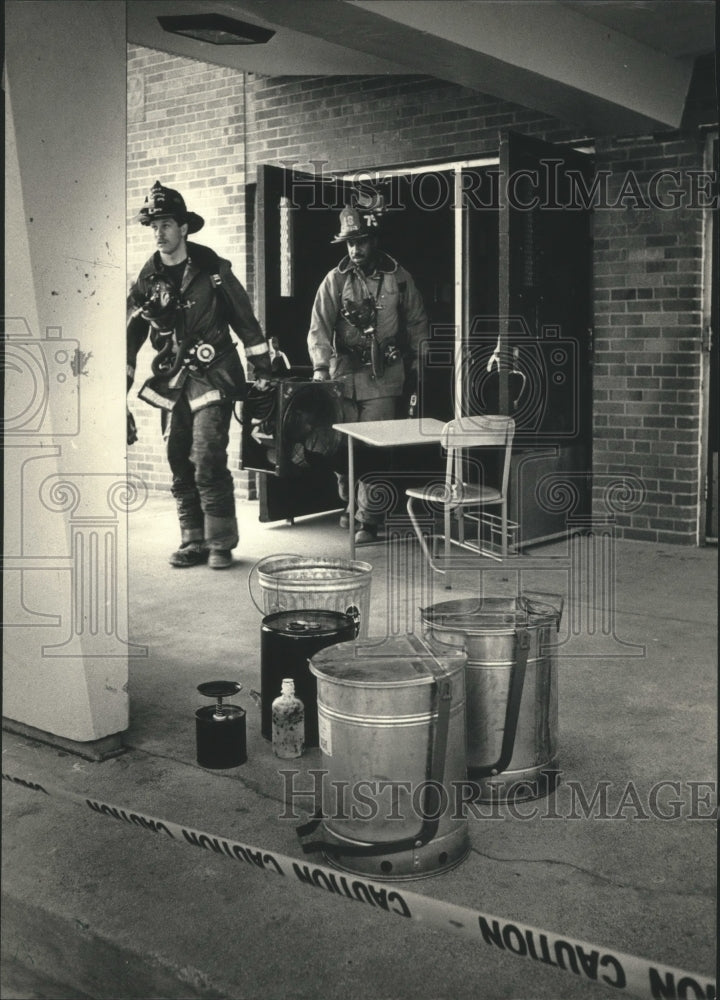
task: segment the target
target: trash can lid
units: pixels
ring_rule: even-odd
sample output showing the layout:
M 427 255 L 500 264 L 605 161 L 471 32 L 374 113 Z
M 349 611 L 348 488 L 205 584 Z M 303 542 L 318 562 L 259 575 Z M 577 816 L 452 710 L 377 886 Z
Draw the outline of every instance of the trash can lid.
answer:
M 263 618 L 262 625 L 269 630 L 291 636 L 305 637 L 326 635 L 354 628 L 356 619 L 351 615 L 345 613 L 323 609 L 294 609 L 275 612 Z
M 265 558 L 257 566 L 259 579 L 264 583 L 265 589 L 273 590 L 273 586 L 283 582 L 292 583 L 357 580 L 371 577 L 373 566 L 365 561 L 334 558 L 279 555 Z
M 539 625 L 546 623 L 559 624 L 563 602 L 561 596 L 548 594 L 538 595 L 522 594 L 516 597 L 478 597 L 442 602 L 420 610 L 424 622 L 443 629 L 470 633 L 499 628 L 514 628 L 518 626 Z
M 447 654 L 437 655 L 425 643 L 413 636 L 379 640 L 360 640 L 327 647 L 312 656 L 309 669 L 315 676 L 353 687 L 366 687 L 381 688 L 403 686 L 426 685 L 439 676 L 446 676 L 464 668 L 465 656 L 460 650 L 452 650 Z

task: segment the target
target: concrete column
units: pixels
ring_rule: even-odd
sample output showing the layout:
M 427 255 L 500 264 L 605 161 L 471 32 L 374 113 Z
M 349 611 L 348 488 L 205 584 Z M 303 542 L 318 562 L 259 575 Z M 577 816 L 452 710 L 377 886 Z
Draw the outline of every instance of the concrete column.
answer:
M 125 3 L 120 0 L 10 0 L 5 4 L 6 168 L 5 259 L 6 263 L 4 472 L 5 476 L 4 593 L 4 724 L 95 756 L 115 751 L 128 724 L 128 655 L 144 653 L 127 643 L 127 514 L 144 501 L 144 484 L 126 480 L 124 306 L 126 287 L 125 119 L 126 95 L 126 46 Z

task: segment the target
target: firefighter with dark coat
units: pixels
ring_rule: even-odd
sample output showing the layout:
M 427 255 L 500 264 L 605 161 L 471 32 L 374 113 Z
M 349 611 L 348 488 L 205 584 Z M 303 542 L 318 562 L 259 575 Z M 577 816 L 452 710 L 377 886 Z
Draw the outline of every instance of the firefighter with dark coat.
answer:
M 246 377 L 229 326 L 243 344 L 248 365 L 262 389 L 270 372 L 269 348 L 245 290 L 232 271 L 230 262 L 219 257 L 212 249 L 187 241 L 187 236 L 200 230 L 205 220 L 188 210 L 180 193 L 155 182 L 135 220 L 152 229 L 157 249 L 141 270 L 127 297 L 127 389 L 133 384 L 138 351 L 149 336 L 156 353 L 152 365 L 153 374 L 142 386 L 137 396 L 160 410 L 181 532 L 181 547 L 170 556 L 170 564 L 181 569 L 205 563 L 218 570 L 232 566 L 232 551 L 239 542 L 232 475 L 228 467 L 227 450 L 233 402 L 245 396 Z M 135 436 L 129 419 L 128 444 Z
M 345 422 L 398 419 L 402 399 L 417 393 L 418 368 L 420 344 L 428 337 L 428 323 L 422 299 L 411 275 L 392 257 L 379 248 L 378 216 L 382 214 L 382 201 L 372 198 L 369 202 L 360 199 L 340 212 L 340 231 L 331 243 L 346 243 L 347 254 L 322 280 L 315 297 L 308 336 L 308 348 L 316 380 L 334 379 L 343 383 L 343 418 Z M 382 514 L 373 503 L 371 494 L 361 474 L 357 488 L 356 542 L 369 542 L 376 538 Z M 347 476 L 337 473 L 340 500 L 349 501 Z M 349 527 L 349 513 L 347 509 L 340 517 L 341 526 Z

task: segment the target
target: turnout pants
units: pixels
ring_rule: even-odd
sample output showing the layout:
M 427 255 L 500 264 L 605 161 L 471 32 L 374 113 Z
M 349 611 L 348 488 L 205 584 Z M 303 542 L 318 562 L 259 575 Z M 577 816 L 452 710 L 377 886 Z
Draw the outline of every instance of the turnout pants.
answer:
M 234 549 L 239 540 L 235 509 L 233 477 L 227 466 L 227 453 L 232 407 L 231 402 L 213 403 L 194 412 L 183 394 L 170 412 L 163 412 L 163 428 L 169 465 L 172 473 L 172 493 L 176 502 L 182 543 L 198 542 L 210 549 Z

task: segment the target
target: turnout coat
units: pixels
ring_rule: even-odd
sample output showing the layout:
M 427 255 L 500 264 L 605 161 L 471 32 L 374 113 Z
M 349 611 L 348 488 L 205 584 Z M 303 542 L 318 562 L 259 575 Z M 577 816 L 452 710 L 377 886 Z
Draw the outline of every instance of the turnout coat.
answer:
M 229 328 L 233 330 L 243 345 L 247 359 L 258 375 L 270 374 L 270 360 L 267 341 L 255 316 L 247 293 L 232 271 L 230 261 L 220 258 L 211 248 L 187 242 L 188 255 L 179 293 L 178 321 L 169 332 L 159 333 L 141 313 L 152 287 L 154 277 L 163 275 L 165 269 L 158 251 L 148 259 L 131 287 L 127 301 L 127 386 L 129 390 L 134 380 L 138 352 L 149 336 L 155 349 L 168 354 L 170 371 L 159 370 L 143 384 L 138 396 L 154 406 L 170 411 L 183 391 L 193 411 L 227 400 L 242 398 L 246 387 L 244 370 Z M 186 356 L 189 350 L 192 356 L 189 364 L 171 364 L 180 354 Z
M 373 273 L 364 277 L 364 283 L 377 304 L 376 334 L 381 350 L 390 344 L 395 344 L 402 359 L 388 364 L 380 377 L 374 377 L 369 367 L 360 363 L 348 347 L 356 332 L 344 314 L 348 307 L 361 302 L 365 293 L 356 270 L 347 255 L 327 274 L 318 288 L 313 307 L 308 338 L 308 348 L 314 370 L 329 370 L 330 378 L 343 382 L 344 396 L 359 400 L 402 395 L 407 376 L 416 376 L 420 345 L 428 336 L 428 322 L 421 296 L 410 274 L 390 254 L 380 251 Z

